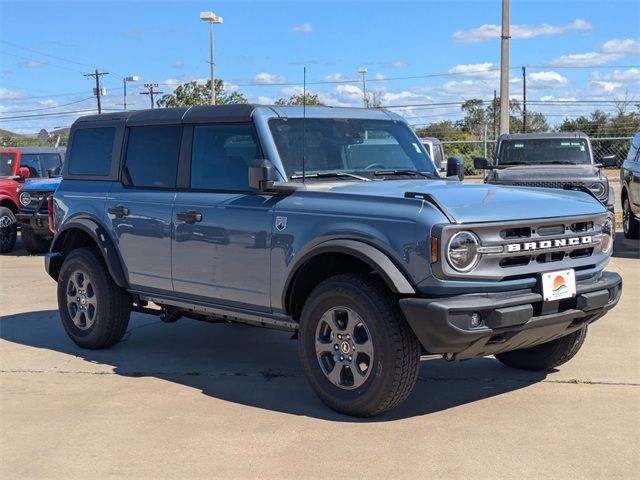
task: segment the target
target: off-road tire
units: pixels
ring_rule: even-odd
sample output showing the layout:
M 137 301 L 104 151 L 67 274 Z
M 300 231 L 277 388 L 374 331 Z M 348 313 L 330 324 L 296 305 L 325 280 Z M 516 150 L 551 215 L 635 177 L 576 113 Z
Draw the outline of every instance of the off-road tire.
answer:
M 17 224 L 15 216 L 9 208 L 5 207 L 0 207 L 0 253 L 4 254 L 12 251 L 15 246 L 17 235 Z
M 43 238 L 37 235 L 31 229 L 25 228 L 21 228 L 21 235 L 23 247 L 30 253 L 35 254 L 39 254 L 44 253 L 49 251 L 51 240 Z
M 586 337 L 588 327 L 586 326 L 568 335 L 536 346 L 531 348 L 511 351 L 494 355 L 502 363 L 513 368 L 532 371 L 546 371 L 562 365 L 571 359 L 579 350 L 582 346 Z
M 314 289 L 306 300 L 301 314 L 299 336 L 299 356 L 302 367 L 314 391 L 325 404 L 336 411 L 354 416 L 371 417 L 392 409 L 402 403 L 410 394 L 417 380 L 420 356 L 420 344 L 407 323 L 399 307 L 397 300 L 379 278 L 370 274 L 354 273 L 334 276 L 322 282 Z M 346 308 L 357 313 L 367 328 L 373 348 L 373 360 L 363 385 L 347 390 L 331 382 L 321 366 L 316 348 L 317 331 L 323 315 L 335 308 Z
M 622 200 L 623 214 L 623 231 L 626 238 L 631 239 L 640 239 L 640 223 L 639 219 L 635 216 L 631 209 L 630 205 L 630 201 L 628 195 L 624 195 Z
M 98 251 L 92 248 L 79 248 L 71 252 L 65 259 L 59 274 L 57 291 L 59 311 L 63 326 L 71 339 L 80 347 L 90 349 L 99 349 L 111 347 L 120 341 L 126 331 L 130 317 L 131 307 L 131 297 L 125 290 L 117 286 L 113 281 L 103 260 Z M 87 275 L 92 292 L 95 296 L 95 305 L 92 324 L 83 328 L 75 323 L 71 314 L 72 307 L 69 306 L 68 295 L 73 276 L 77 274 Z M 87 316 L 86 324 L 90 323 Z

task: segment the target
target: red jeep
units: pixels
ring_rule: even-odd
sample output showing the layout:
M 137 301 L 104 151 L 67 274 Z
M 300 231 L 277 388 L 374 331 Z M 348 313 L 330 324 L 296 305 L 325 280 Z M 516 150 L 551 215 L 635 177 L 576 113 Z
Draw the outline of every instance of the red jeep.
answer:
M 64 149 L 52 148 L 23 147 L 15 148 L 0 148 L 0 253 L 6 253 L 11 251 L 15 245 L 17 233 L 17 225 L 15 215 L 18 211 L 19 200 L 18 191 L 27 178 L 47 177 L 59 174 L 64 157 Z

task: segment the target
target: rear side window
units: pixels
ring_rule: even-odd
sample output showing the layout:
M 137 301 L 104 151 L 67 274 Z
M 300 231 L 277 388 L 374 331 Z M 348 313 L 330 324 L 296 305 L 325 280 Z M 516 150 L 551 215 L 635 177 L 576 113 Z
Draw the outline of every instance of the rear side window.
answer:
M 77 129 L 74 133 L 71 147 L 69 153 L 69 159 L 68 172 L 73 175 L 107 176 L 110 173 L 115 134 L 115 127 L 100 127 L 96 128 Z
M 55 175 L 59 175 L 61 172 L 62 161 L 59 154 L 42 154 L 41 157 L 43 161 L 46 174 Z
M 14 174 L 13 172 L 16 155 L 15 153 L 0 153 L 0 176 L 11 176 Z
M 35 178 L 42 177 L 43 175 L 40 159 L 40 156 L 37 154 L 22 154 L 20 161 L 20 167 L 25 167 L 29 169 L 29 174 L 30 178 Z
M 179 126 L 163 126 L 161 127 L 135 127 L 130 129 L 125 164 L 132 185 L 142 187 L 167 188 L 176 188 L 177 167 L 183 128 Z

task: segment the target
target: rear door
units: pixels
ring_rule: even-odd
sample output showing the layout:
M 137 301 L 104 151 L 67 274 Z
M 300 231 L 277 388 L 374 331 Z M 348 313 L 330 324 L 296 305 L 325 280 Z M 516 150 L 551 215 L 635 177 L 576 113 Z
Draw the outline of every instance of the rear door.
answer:
M 248 167 L 253 160 L 263 157 L 254 128 L 251 124 L 212 124 L 189 127 L 184 134 L 191 142 L 187 164 L 184 169 L 186 188 L 178 191 L 173 210 L 175 233 L 172 252 L 173 285 L 175 292 L 185 297 L 206 299 L 217 303 L 269 310 L 270 235 L 273 215 L 273 197 L 268 195 L 258 195 L 248 187 Z
M 129 277 L 132 288 L 142 288 L 147 291 L 154 290 L 168 292 L 172 291 L 171 266 L 172 208 L 176 193 L 176 184 L 178 160 L 182 136 L 182 126 L 150 126 L 129 128 L 120 181 L 113 182 L 106 204 L 106 212 L 113 236 L 117 240 Z

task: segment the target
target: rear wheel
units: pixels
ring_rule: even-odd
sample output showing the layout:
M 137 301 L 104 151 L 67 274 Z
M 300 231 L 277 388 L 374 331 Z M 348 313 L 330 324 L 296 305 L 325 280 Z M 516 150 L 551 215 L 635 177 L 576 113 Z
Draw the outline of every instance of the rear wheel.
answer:
M 509 367 L 525 370 L 536 371 L 545 371 L 561 365 L 570 360 L 579 350 L 583 344 L 587 334 L 587 327 L 585 326 L 579 330 L 566 336 L 536 346 L 531 348 L 511 351 L 494 355 L 498 360 Z
M 43 238 L 37 235 L 30 229 L 26 228 L 22 228 L 21 232 L 21 236 L 24 248 L 30 253 L 35 254 L 44 253 L 49 251 L 51 240 Z
M 631 239 L 636 239 L 640 238 L 640 224 L 637 218 L 632 211 L 628 195 L 625 195 L 623 199 L 623 229 L 625 237 Z
M 12 211 L 6 207 L 0 207 L 0 253 L 7 253 L 13 250 L 16 242 L 17 234 L 17 226 L 16 219 Z
M 300 321 L 299 344 L 299 356 L 304 371 L 313 389 L 323 402 L 334 410 L 351 415 L 367 417 L 376 415 L 396 407 L 408 397 L 416 382 L 419 368 L 420 344 L 405 320 L 396 300 L 381 280 L 368 274 L 345 274 L 330 278 L 316 287 L 305 302 Z
M 76 344 L 84 348 L 97 349 L 110 347 L 120 341 L 126 330 L 129 321 L 131 308 L 131 297 L 125 290 L 115 285 L 100 254 L 91 248 L 81 248 L 71 252 L 64 261 L 59 274 L 57 294 L 59 311 L 63 325 L 67 333 Z

